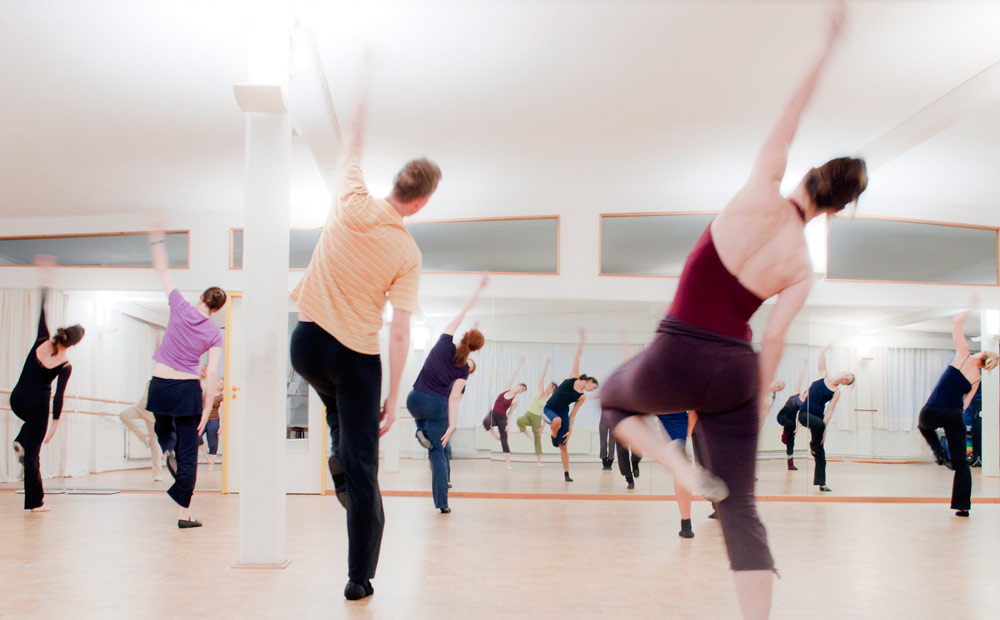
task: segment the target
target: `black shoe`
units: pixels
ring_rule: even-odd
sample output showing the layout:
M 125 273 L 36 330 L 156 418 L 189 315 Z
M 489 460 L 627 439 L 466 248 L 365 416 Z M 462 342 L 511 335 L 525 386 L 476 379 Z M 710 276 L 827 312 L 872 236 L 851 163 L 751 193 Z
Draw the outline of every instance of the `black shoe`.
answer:
M 447 484 L 447 488 L 451 489 L 452 487 L 452 483 L 449 481 Z
M 553 446 L 554 447 L 558 448 L 560 445 L 556 437 L 551 437 L 551 442 Z
M 635 487 L 634 482 L 628 482 L 627 487 L 628 490 L 634 490 Z
M 959 517 L 969 517 L 971 513 L 967 510 L 959 510 L 954 514 Z
M 364 584 L 351 581 L 349 581 L 345 587 L 344 591 L 344 595 L 347 600 L 358 600 L 373 595 L 374 590 L 370 582 Z
M 681 519 L 681 529 L 678 534 L 680 537 L 687 538 L 693 538 L 694 534 L 691 525 L 690 519 Z
M 415 437 L 420 445 L 424 448 L 430 450 L 433 446 L 432 442 L 429 440 L 422 430 L 418 429 L 415 432 Z
M 569 472 L 564 472 L 564 480 L 567 482 L 573 482 L 573 479 L 570 477 Z
M 939 453 L 935 454 L 935 460 L 937 465 L 943 465 L 947 463 L 948 461 L 942 453 Z
M 819 491 L 824 492 L 832 492 L 832 491 L 828 486 L 824 485 L 820 485 L 819 487 Z
M 348 501 L 346 487 L 346 481 L 340 461 L 335 455 L 331 455 L 328 460 L 328 467 L 334 483 L 336 498 L 346 510 L 348 507 Z
M 634 464 L 632 467 L 633 477 L 636 478 L 640 477 L 640 472 L 638 464 Z
M 176 481 L 177 475 L 177 465 L 176 454 L 174 450 L 169 450 L 166 454 L 166 464 L 168 471 Z
M 716 511 L 712 510 L 714 511 L 708 516 L 709 519 L 713 519 L 717 520 L 719 518 Z
M 180 520 L 179 518 L 178 522 L 178 528 L 182 529 L 202 527 L 202 523 L 196 520 Z
M 14 440 L 13 445 L 14 452 L 17 454 L 19 464 L 23 465 L 25 461 L 24 454 L 24 449 L 20 442 Z
M 946 468 L 953 471 L 954 467 L 953 463 L 949 460 L 945 460 L 943 464 Z
M 446 507 L 439 509 L 441 514 L 448 514 L 452 511 L 450 507 Z

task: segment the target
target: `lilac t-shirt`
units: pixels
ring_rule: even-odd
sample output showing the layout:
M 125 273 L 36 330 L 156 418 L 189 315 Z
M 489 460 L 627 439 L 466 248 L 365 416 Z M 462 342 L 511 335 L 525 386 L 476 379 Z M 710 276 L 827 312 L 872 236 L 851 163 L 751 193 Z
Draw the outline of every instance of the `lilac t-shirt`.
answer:
M 455 367 L 454 362 L 456 347 L 451 334 L 441 334 L 437 342 L 429 353 L 413 387 L 418 390 L 427 394 L 449 397 L 454 381 L 458 379 L 467 379 L 469 375 L 469 368 L 468 363 L 460 367 Z
M 199 361 L 201 356 L 212 347 L 221 347 L 223 343 L 220 329 L 211 318 L 205 317 L 193 306 L 185 300 L 178 290 L 174 288 L 168 296 L 170 314 L 166 330 L 159 347 L 153 356 L 154 360 L 178 371 L 196 375 L 200 374 Z

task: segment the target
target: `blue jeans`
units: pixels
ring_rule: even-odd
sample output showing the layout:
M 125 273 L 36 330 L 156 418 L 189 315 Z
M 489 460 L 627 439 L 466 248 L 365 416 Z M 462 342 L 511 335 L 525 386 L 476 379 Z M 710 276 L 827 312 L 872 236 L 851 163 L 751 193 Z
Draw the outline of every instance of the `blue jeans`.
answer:
M 448 427 L 448 398 L 429 394 L 413 389 L 409 394 L 406 402 L 407 408 L 415 420 L 417 428 L 425 435 L 432 445 L 429 451 L 432 473 L 432 491 L 435 508 L 440 509 L 448 507 L 448 491 L 449 465 L 446 450 L 442 445 L 442 438 Z

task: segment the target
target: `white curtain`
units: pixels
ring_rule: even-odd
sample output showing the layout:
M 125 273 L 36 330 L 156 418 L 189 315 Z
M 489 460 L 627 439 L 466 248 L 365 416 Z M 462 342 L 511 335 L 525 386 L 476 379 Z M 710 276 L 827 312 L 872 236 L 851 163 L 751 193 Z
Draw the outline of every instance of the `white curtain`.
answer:
M 876 420 L 877 428 L 882 428 L 892 431 L 909 431 L 915 428 L 920 409 L 922 408 L 941 375 L 954 357 L 954 350 L 941 349 L 889 348 L 885 350 L 886 369 L 885 402 L 886 400 L 885 415 Z
M 101 413 L 117 413 L 123 405 L 79 400 L 72 396 L 84 396 L 131 402 L 137 400 L 152 372 L 152 357 L 162 329 L 90 300 L 51 291 L 46 308 L 47 322 L 51 334 L 60 326 L 81 323 L 87 331 L 80 344 L 70 349 L 68 356 L 73 368 L 69 382 L 59 428 L 52 442 L 42 448 L 42 477 L 74 476 L 103 471 L 121 464 L 124 448 L 122 426 L 116 417 L 72 413 L 77 410 Z M 37 332 L 39 294 L 35 291 L 0 290 L 0 329 L 4 346 L 0 358 L 0 387 L 8 391 L 15 385 Z M 0 481 L 15 481 L 21 472 L 10 445 L 22 422 L 8 410 L 1 411 Z M 5 394 L 0 401 L 0 407 L 10 408 Z
M 514 383 L 526 383 L 529 391 L 519 396 L 515 417 L 523 414 L 537 388 L 541 372 L 546 359 L 551 359 L 546 380 L 558 383 L 567 378 L 570 372 L 577 345 L 573 343 L 539 343 L 496 341 L 488 341 L 483 349 L 472 355 L 477 365 L 477 372 L 470 376 L 460 408 L 458 427 L 470 427 L 479 424 L 491 408 L 496 398 L 505 387 L 519 360 L 523 355 L 525 362 Z M 585 344 L 580 364 L 580 372 L 596 377 L 602 383 L 623 361 L 622 345 L 615 344 Z M 581 407 L 576 420 L 577 429 L 597 428 L 601 412 L 599 400 L 589 400 Z M 629 358 L 642 350 L 643 345 L 629 345 Z

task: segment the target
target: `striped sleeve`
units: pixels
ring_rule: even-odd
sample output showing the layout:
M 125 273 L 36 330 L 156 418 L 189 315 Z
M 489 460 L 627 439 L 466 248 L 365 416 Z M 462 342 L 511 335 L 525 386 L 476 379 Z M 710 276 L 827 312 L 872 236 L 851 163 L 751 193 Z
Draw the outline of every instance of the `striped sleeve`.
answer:
M 367 207 L 369 200 L 369 193 L 364 181 L 363 175 L 360 166 L 361 152 L 359 148 L 350 147 L 344 155 L 339 166 L 336 179 L 337 195 L 337 201 L 345 208 L 354 213 L 362 211 Z
M 394 309 L 415 313 L 418 309 L 418 299 L 420 272 L 421 265 L 419 261 L 415 261 L 404 267 L 397 275 L 391 284 L 388 293 L 388 298 Z

